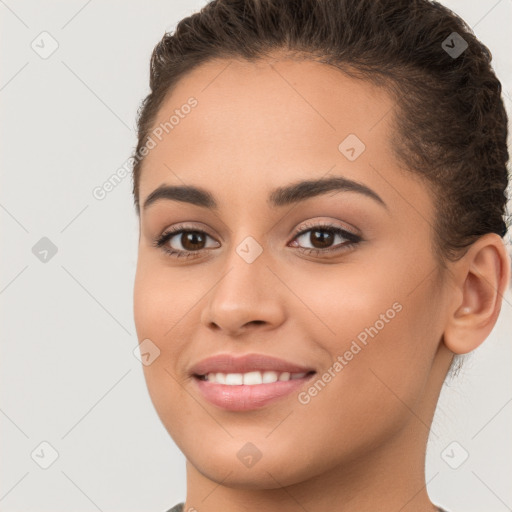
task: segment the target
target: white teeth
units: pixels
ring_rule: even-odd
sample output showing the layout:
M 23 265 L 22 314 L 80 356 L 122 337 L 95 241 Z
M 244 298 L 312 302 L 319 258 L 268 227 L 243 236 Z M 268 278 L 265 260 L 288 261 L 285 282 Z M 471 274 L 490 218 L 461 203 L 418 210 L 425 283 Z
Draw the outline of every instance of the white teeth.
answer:
M 239 385 L 243 384 L 243 375 L 240 373 L 233 373 L 231 374 L 226 374 L 225 379 L 225 384 L 230 385 Z
M 258 371 L 253 371 L 245 373 L 207 373 L 207 381 L 229 385 L 254 385 L 299 379 L 304 377 L 308 373 L 296 373 L 284 372 L 266 371 L 262 372 Z
M 278 376 L 277 372 L 271 371 L 264 371 L 262 375 L 262 382 L 265 383 L 273 383 L 277 381 L 278 380 Z
M 250 372 L 243 374 L 243 384 L 246 385 L 253 385 L 262 384 L 262 376 L 260 372 L 258 371 L 252 371 L 254 372 Z

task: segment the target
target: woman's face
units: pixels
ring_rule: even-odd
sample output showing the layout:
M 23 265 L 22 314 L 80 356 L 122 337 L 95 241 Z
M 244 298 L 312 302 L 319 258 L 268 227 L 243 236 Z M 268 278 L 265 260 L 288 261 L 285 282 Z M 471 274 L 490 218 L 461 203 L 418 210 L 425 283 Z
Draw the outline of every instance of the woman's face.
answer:
M 449 299 L 450 283 L 440 280 L 432 246 L 434 207 L 428 188 L 414 175 L 400 168 L 392 150 L 397 138 L 391 126 L 394 104 L 386 92 L 319 63 L 282 60 L 251 63 L 221 60 L 203 65 L 182 79 L 159 111 L 152 147 L 146 157 L 140 183 L 140 241 L 134 293 L 134 313 L 138 338 L 152 354 L 143 368 L 151 399 L 166 429 L 192 465 L 207 478 L 235 486 L 272 488 L 301 481 L 354 460 L 385 458 L 391 446 L 411 448 L 427 435 L 438 392 L 453 355 L 443 346 L 444 306 Z M 219 354 L 264 354 L 314 370 L 315 374 L 278 399 L 242 410 L 232 410 L 206 400 L 190 368 L 207 357 Z M 192 203 L 199 195 L 190 193 L 179 200 L 161 196 L 144 208 L 145 201 L 155 189 L 164 186 L 199 188 L 212 196 L 217 208 Z M 292 194 L 274 192 L 308 181 L 337 179 L 349 180 L 339 188 L 303 185 Z M 162 234 L 177 226 L 193 232 L 174 235 L 158 248 L 154 243 Z M 179 251 L 180 257 L 168 254 L 165 249 Z

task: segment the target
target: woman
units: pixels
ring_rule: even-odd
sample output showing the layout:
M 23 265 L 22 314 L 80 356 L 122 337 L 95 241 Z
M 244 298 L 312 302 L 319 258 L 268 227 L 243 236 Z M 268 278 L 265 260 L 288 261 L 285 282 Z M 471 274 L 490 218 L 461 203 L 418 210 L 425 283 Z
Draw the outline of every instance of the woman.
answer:
M 184 19 L 156 45 L 151 60 L 150 92 L 140 108 L 133 174 L 134 200 L 140 223 L 139 253 L 134 290 L 134 313 L 138 339 L 160 355 L 143 368 L 150 396 L 164 426 L 187 459 L 187 497 L 171 511 L 323 511 L 327 510 L 424 512 L 443 510 L 430 500 L 425 485 L 425 450 L 442 383 L 449 372 L 456 372 L 463 356 L 481 345 L 495 325 L 510 278 L 510 262 L 504 245 L 507 175 L 507 118 L 489 53 L 460 18 L 441 5 L 425 0 L 213 0 L 198 13 Z

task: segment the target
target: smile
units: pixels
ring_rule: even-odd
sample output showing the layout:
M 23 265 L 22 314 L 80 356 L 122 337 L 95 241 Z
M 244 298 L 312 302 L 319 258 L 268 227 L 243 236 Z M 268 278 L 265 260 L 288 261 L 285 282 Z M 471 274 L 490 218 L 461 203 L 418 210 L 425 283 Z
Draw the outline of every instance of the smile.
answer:
M 243 411 L 257 409 L 285 397 L 298 390 L 316 373 L 315 371 L 295 373 L 268 371 L 252 371 L 245 373 L 210 373 L 206 375 L 194 375 L 194 381 L 201 395 L 209 402 L 223 409 L 231 411 Z

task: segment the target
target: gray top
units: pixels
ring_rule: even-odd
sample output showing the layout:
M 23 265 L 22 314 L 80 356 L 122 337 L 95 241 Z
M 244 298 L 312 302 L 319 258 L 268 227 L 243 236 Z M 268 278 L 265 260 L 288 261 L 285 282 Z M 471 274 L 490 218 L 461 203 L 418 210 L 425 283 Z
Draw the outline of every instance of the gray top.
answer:
M 174 507 L 165 512 L 183 512 L 184 502 L 176 504 Z
M 183 512 L 184 502 L 183 502 L 176 504 L 176 505 L 167 511 L 165 512 Z
M 184 512 L 183 507 L 184 509 L 184 502 L 182 502 L 177 504 L 166 512 Z M 449 512 L 439 507 L 438 508 L 439 512 Z

